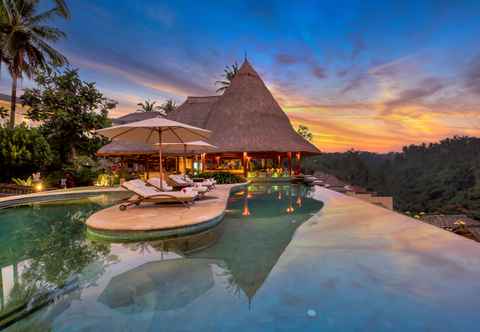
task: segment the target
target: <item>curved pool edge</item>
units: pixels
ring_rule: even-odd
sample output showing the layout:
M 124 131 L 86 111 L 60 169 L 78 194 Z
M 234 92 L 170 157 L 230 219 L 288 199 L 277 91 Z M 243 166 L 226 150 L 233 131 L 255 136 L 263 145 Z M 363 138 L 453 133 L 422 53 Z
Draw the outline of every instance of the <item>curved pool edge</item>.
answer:
M 156 223 L 153 227 L 151 222 L 152 214 L 147 214 L 144 218 L 148 223 L 143 227 L 139 225 L 142 221 L 141 211 L 139 207 L 133 207 L 126 211 L 118 211 L 118 205 L 99 211 L 88 218 L 86 222 L 87 228 L 87 234 L 90 239 L 111 242 L 129 242 L 155 240 L 185 236 L 199 233 L 217 226 L 223 219 L 225 215 L 229 198 L 233 190 L 248 185 L 248 182 L 229 185 L 226 195 L 223 195 L 220 199 L 221 206 L 217 206 L 213 215 L 209 215 L 205 218 L 198 218 L 194 220 L 188 220 L 184 221 L 178 226 L 167 225 L 160 223 Z M 130 221 L 129 225 L 108 226 L 101 220 L 95 220 L 98 216 L 106 213 L 115 214 L 119 217 L 125 216 L 128 212 L 133 213 L 137 212 L 134 220 Z M 196 209 L 200 209 L 199 204 L 206 204 L 201 201 L 197 201 L 188 211 L 183 207 L 174 208 L 181 211 L 192 212 Z M 149 212 L 157 213 L 157 218 L 167 211 L 155 205 Z M 217 185 L 217 188 L 221 188 L 226 185 Z M 107 216 L 106 218 L 110 218 L 113 216 Z M 180 218 L 185 217 L 183 214 Z
M 125 192 L 126 190 L 120 187 L 113 187 L 109 188 L 87 189 L 81 190 L 49 191 L 29 194 L 23 195 L 9 196 L 0 198 L 0 210 L 3 209 L 17 206 L 29 204 L 33 203 L 50 202 L 66 200 L 77 199 L 108 193 Z

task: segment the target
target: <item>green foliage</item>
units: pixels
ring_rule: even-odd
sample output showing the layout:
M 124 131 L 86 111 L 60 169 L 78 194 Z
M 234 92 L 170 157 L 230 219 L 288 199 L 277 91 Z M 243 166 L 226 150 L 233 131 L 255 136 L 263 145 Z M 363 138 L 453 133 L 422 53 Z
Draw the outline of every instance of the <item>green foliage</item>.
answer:
M 99 186 L 105 187 L 110 186 L 120 183 L 118 174 L 114 174 L 102 173 L 100 174 L 99 174 L 96 181 L 96 185 Z
M 36 88 L 26 89 L 22 97 L 23 105 L 28 107 L 27 115 L 30 119 L 43 122 L 39 129 L 48 139 L 56 158 L 54 164 L 58 170 L 66 164 L 71 164 L 76 157 L 77 153 L 92 156 L 100 146 L 107 143 L 105 139 L 92 135 L 91 131 L 111 125 L 108 119 L 108 112 L 116 106 L 116 102 L 108 99 L 96 88 L 95 83 L 82 81 L 79 77 L 77 70 L 67 68 L 63 72 L 47 70 L 39 71 L 35 78 Z
M 33 186 L 33 180 L 31 176 L 24 180 L 19 178 L 12 178 L 12 181 L 16 184 L 20 186 L 24 186 L 31 187 Z
M 230 184 L 241 183 L 246 182 L 245 178 L 242 177 L 238 175 L 225 172 L 215 172 L 211 173 L 202 173 L 195 177 L 202 178 L 206 178 L 204 179 L 213 178 L 217 183 L 218 184 Z
M 0 4 L 0 38 L 1 44 L 0 61 L 6 64 L 12 79 L 11 106 L 10 125 L 13 129 L 15 120 L 16 102 L 17 80 L 25 76 L 31 78 L 33 73 L 40 68 L 48 68 L 51 66 L 62 66 L 68 62 L 66 58 L 59 52 L 52 47 L 51 44 L 66 36 L 62 31 L 55 27 L 47 25 L 46 22 L 53 20 L 55 16 L 68 17 L 68 9 L 63 1 L 57 0 L 56 3 L 58 5 L 45 11 L 39 1 L 3 0 Z
M 49 143 L 41 134 L 39 130 L 34 128 L 29 128 L 24 125 L 21 125 L 14 128 L 0 127 L 0 170 L 0 180 L 4 181 L 8 180 L 12 177 L 22 177 L 29 176 L 34 172 L 43 171 L 51 162 L 53 158 Z
M 162 104 L 161 109 L 164 113 L 166 115 L 167 115 L 176 110 L 177 106 L 175 102 L 171 99 L 168 99 L 167 101 Z
M 297 129 L 297 133 L 307 140 L 310 141 L 313 139 L 313 135 L 310 131 L 308 127 L 303 125 L 299 125 L 299 126 Z
M 0 107 L 0 119 L 3 119 L 8 117 L 9 112 L 5 107 L 1 106 Z
M 96 161 L 91 158 L 87 156 L 78 156 L 73 162 L 72 166 L 65 168 L 65 172 L 67 172 L 71 174 L 75 182 L 75 186 L 90 186 L 94 184 L 98 177 L 103 171 Z
M 239 71 L 239 67 L 237 62 L 234 63 L 234 64 L 230 66 L 226 66 L 224 70 L 223 79 L 215 82 L 216 85 L 220 85 L 220 87 L 215 91 L 218 93 L 223 93 L 230 85 L 233 79 Z
M 156 101 L 154 101 L 146 100 L 145 102 L 141 102 L 136 105 L 140 108 L 136 110 L 139 112 L 151 112 L 160 111 L 162 110 L 161 106 L 156 105 Z
M 378 154 L 366 152 L 349 151 L 345 153 L 324 154 L 306 159 L 303 165 L 306 171 L 320 171 L 334 175 L 343 180 L 352 184 L 362 186 L 382 194 L 392 195 L 397 209 L 410 212 L 414 215 L 421 212 L 434 213 L 465 213 L 474 218 L 480 218 L 480 138 L 468 137 L 455 137 L 446 139 L 434 144 L 411 145 L 403 148 L 401 153 Z

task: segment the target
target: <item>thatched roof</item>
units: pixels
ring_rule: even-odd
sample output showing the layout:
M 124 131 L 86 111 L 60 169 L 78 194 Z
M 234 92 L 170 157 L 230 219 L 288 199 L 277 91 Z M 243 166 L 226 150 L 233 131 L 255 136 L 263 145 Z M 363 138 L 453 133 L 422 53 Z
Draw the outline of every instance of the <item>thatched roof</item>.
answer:
M 260 77 L 246 59 L 238 73 L 232 81 L 230 86 L 221 96 L 201 97 L 189 97 L 178 109 L 167 116 L 168 119 L 186 123 L 195 126 L 211 130 L 212 134 L 208 141 L 219 147 L 218 152 L 295 152 L 320 153 L 316 147 L 295 132 L 288 118 L 274 98 Z
M 184 103 L 180 105 L 177 109 L 168 115 L 167 118 L 176 121 L 186 123 L 190 125 L 206 129 L 207 122 L 212 106 L 219 100 L 221 96 L 217 96 L 195 97 L 189 96 Z
M 138 112 L 133 112 L 118 118 L 112 119 L 112 125 L 118 125 L 127 124 L 133 122 L 140 121 L 165 115 L 161 112 L 156 111 L 150 112 L 140 112 L 136 111 Z

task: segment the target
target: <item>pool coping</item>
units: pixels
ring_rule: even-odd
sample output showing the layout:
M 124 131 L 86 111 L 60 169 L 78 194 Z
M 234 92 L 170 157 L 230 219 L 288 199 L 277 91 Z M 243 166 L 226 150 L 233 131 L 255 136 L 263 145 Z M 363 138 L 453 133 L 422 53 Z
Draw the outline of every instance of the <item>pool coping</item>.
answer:
M 33 203 L 56 201 L 68 200 L 73 199 L 77 199 L 107 193 L 122 192 L 127 191 L 120 187 L 110 187 L 108 188 L 96 188 L 77 190 L 59 190 L 42 192 L 22 195 L 9 196 L 0 198 L 0 209 Z
M 237 188 L 246 186 L 250 182 L 242 182 L 244 183 L 232 184 L 228 191 L 227 195 L 225 196 L 222 208 L 214 217 L 175 227 L 161 227 L 142 230 L 130 230 L 120 229 L 116 230 L 110 229 L 101 229 L 97 227 L 93 227 L 86 222 L 87 226 L 87 234 L 91 239 L 112 242 L 129 242 L 153 240 L 168 238 L 179 237 L 199 233 L 217 226 L 224 218 L 228 204 L 228 199 L 230 198 L 232 191 Z M 195 209 L 194 205 L 191 209 Z

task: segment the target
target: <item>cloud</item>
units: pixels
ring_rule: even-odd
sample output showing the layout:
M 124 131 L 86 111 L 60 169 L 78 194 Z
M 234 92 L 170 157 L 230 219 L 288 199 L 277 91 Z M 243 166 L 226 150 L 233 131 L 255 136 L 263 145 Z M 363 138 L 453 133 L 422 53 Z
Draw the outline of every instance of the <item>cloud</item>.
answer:
M 465 80 L 465 86 L 468 90 L 477 95 L 480 95 L 480 55 L 476 55 L 470 63 L 467 69 Z
M 68 57 L 74 65 L 78 65 L 97 70 L 103 71 L 130 81 L 142 86 L 161 92 L 168 93 L 178 96 L 193 95 L 207 95 L 212 93 L 213 89 L 206 88 L 207 85 L 195 82 L 192 78 L 191 74 L 177 67 L 169 67 L 165 65 L 155 65 L 133 59 L 128 54 L 121 54 L 111 51 L 106 57 L 96 57 L 95 60 L 87 56 L 81 57 L 74 55 L 68 55 Z
M 410 104 L 414 102 L 420 101 L 422 99 L 433 95 L 445 87 L 445 83 L 441 80 L 437 78 L 432 77 L 423 79 L 417 87 L 411 89 L 407 89 L 400 92 L 397 97 L 384 103 L 385 109 L 383 113 L 385 114 L 390 113 L 397 107 Z
M 348 75 L 350 71 L 350 68 L 343 68 L 345 69 L 341 69 L 337 70 L 336 74 L 338 78 L 339 77 L 342 78 Z
M 366 45 L 364 40 L 360 34 L 355 34 L 353 38 L 352 46 L 351 59 L 354 60 L 366 49 Z
M 286 66 L 297 65 L 304 65 L 308 67 L 311 73 L 315 78 L 319 79 L 323 79 L 327 77 L 326 69 L 318 63 L 312 55 L 306 50 L 305 54 L 292 54 L 283 52 L 281 53 L 277 53 L 274 58 L 276 63 L 280 65 Z
M 327 78 L 326 69 L 320 66 L 314 66 L 312 69 L 312 73 L 316 78 L 321 79 Z
M 284 53 L 283 53 L 276 54 L 275 59 L 275 60 L 278 64 L 285 65 L 290 65 L 295 64 L 300 62 L 300 60 L 295 56 L 291 54 Z
M 368 75 L 364 73 L 361 73 L 356 75 L 351 79 L 349 80 L 348 81 L 340 91 L 340 95 L 341 93 L 342 95 L 355 90 L 359 88 L 365 83 L 366 83 L 368 79 Z

